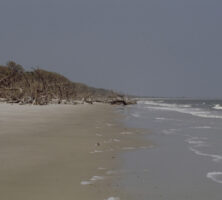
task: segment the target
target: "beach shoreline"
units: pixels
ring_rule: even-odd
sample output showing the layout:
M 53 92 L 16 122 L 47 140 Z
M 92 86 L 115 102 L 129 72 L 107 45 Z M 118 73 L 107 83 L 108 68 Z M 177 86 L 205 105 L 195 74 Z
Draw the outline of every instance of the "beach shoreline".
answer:
M 148 147 L 150 143 L 137 136 L 142 132 L 138 129 L 130 129 L 125 127 L 120 121 L 123 116 L 116 112 L 116 107 L 109 105 L 101 104 L 87 105 L 54 105 L 40 106 L 0 104 L 0 108 L 1 112 L 0 117 L 0 164 L 0 198 L 11 200 L 17 199 L 48 200 L 74 199 L 93 200 L 99 199 L 103 200 L 112 197 L 117 197 L 124 199 L 125 195 L 118 183 L 121 178 L 121 152 L 130 151 L 136 148 L 143 147 Z

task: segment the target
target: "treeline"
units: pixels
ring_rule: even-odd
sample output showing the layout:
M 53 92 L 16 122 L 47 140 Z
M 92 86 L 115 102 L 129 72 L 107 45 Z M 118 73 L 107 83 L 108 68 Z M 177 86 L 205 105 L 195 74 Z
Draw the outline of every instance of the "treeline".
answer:
M 99 101 L 103 102 L 110 101 L 117 98 L 123 98 L 123 96 L 114 92 L 110 90 L 101 89 L 93 88 L 81 83 L 76 83 L 69 80 L 65 77 L 59 74 L 54 72 L 50 72 L 42 69 L 34 69 L 31 71 L 27 71 L 20 65 L 10 60 L 5 66 L 0 66 L 0 100 L 12 103 L 29 104 L 42 105 L 50 103 L 75 103 L 79 101 L 85 101 L 91 103 L 94 101 Z

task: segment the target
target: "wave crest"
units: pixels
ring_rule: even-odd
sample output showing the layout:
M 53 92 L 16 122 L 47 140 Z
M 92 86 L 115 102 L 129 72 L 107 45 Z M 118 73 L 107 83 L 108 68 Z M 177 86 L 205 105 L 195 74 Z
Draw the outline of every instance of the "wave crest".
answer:
M 189 114 L 197 117 L 206 118 L 222 119 L 222 115 L 213 111 L 203 110 L 205 109 L 199 108 L 194 108 L 190 105 L 182 104 L 171 104 L 158 102 L 152 101 L 140 101 L 139 104 L 149 105 L 146 108 L 154 110 L 172 111 L 187 114 Z M 217 108 L 219 108 L 218 105 Z M 221 108 L 222 110 L 222 107 Z

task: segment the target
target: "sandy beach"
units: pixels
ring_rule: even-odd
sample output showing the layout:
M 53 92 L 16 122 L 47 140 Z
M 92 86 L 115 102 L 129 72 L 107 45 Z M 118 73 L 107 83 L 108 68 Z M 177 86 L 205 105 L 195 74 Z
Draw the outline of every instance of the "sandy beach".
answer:
M 140 140 L 138 134 L 142 134 L 141 130 L 131 129 L 125 128 L 120 122 L 121 116 L 115 111 L 116 107 L 102 104 L 86 105 L 57 105 L 39 106 L 0 104 L 0 198 L 10 200 L 22 200 L 26 199 L 39 200 L 62 200 L 77 199 L 81 200 L 108 199 L 111 197 L 117 197 L 124 198 L 125 195 L 118 184 L 118 180 L 121 179 L 121 173 L 117 173 L 121 166 L 121 160 L 120 156 L 121 152 L 128 151 L 138 147 L 145 147 L 149 145 L 147 141 Z

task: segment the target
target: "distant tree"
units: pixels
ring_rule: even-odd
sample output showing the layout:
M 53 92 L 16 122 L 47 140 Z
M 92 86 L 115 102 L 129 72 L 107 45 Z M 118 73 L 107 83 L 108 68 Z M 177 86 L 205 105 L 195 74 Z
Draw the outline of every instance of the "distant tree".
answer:
M 8 61 L 6 65 L 11 71 L 18 73 L 23 73 L 24 71 L 24 69 L 22 65 L 18 64 L 17 64 L 13 61 Z

